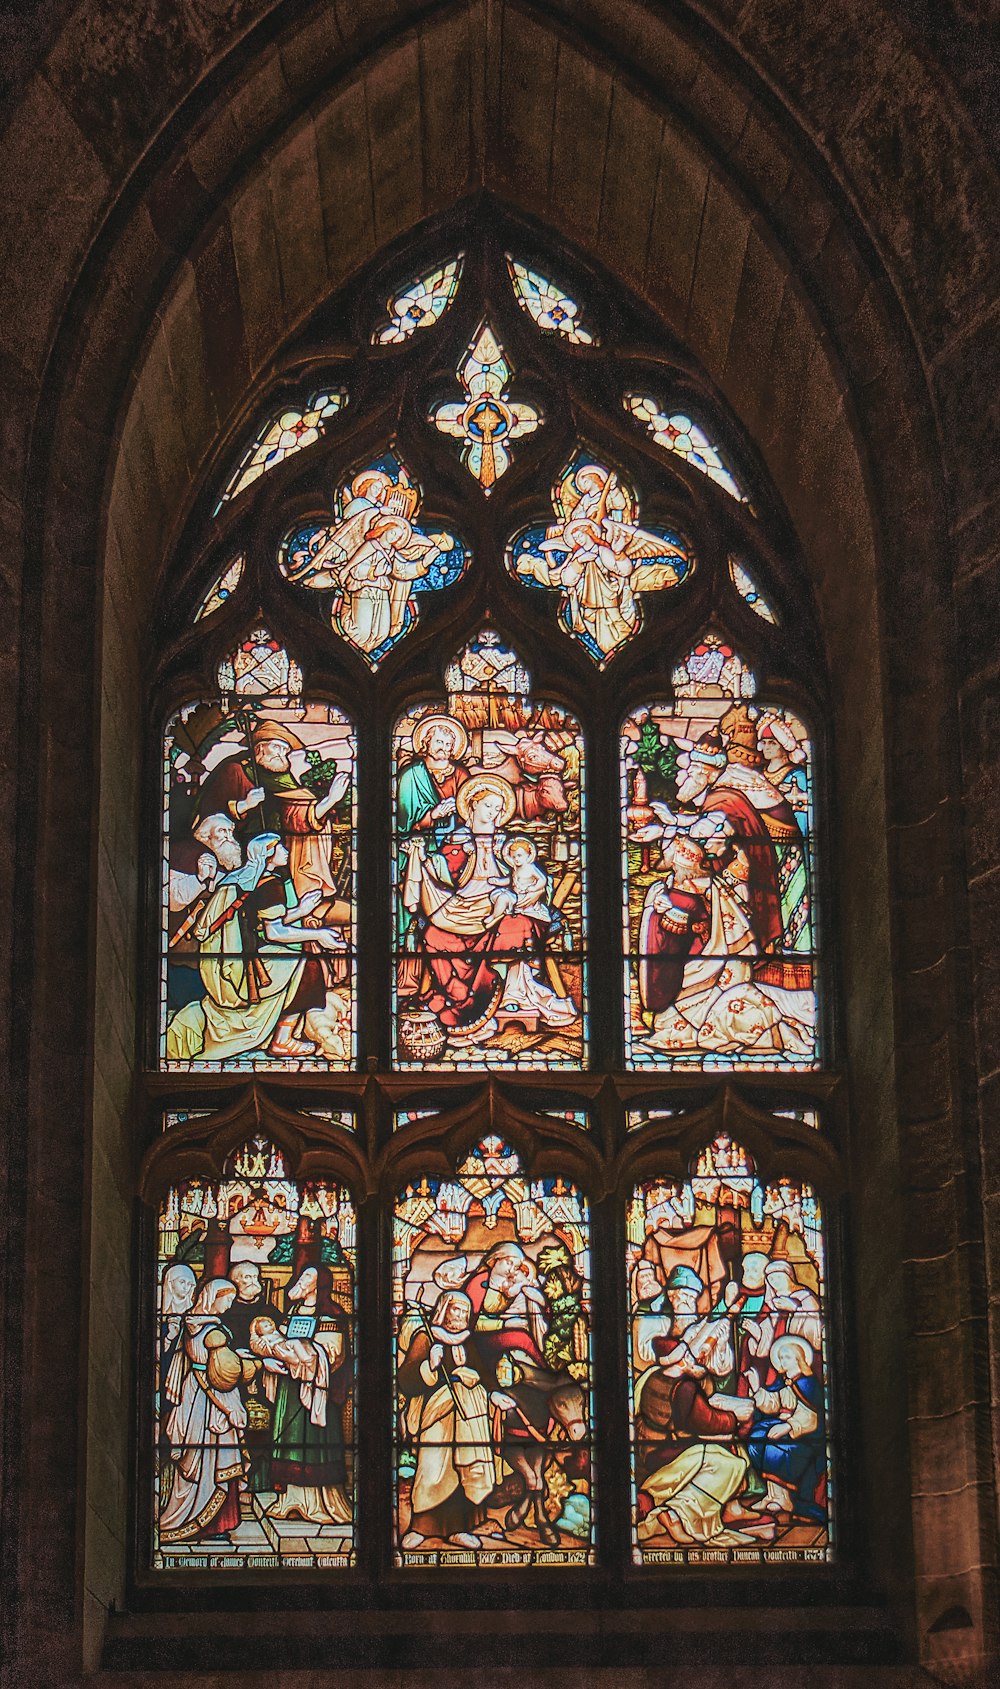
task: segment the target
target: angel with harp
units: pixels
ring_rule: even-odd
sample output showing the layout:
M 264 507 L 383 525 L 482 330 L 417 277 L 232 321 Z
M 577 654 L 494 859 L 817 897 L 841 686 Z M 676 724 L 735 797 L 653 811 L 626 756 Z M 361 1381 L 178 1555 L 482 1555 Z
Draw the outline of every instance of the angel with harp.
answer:
M 535 546 L 527 545 L 518 556 L 516 568 L 520 578 L 563 591 L 566 599 L 560 616 L 567 629 L 581 640 L 601 663 L 637 631 L 641 617 L 636 593 L 676 586 L 690 570 L 690 556 L 676 537 L 637 526 L 638 500 L 614 471 L 591 461 L 570 467 L 560 483 L 554 501 L 558 517 Z

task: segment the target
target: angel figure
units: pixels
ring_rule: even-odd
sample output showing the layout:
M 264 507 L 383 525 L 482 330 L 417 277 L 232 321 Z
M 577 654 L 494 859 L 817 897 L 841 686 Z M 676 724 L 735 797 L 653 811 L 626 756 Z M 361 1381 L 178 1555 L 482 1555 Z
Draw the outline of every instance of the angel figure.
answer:
M 295 584 L 335 593 L 330 615 L 333 628 L 366 655 L 394 642 L 405 628 L 413 583 L 426 575 L 437 559 L 454 548 L 451 536 L 443 534 L 428 535 L 413 524 L 420 494 L 401 467 L 398 481 L 382 470 L 371 467 L 356 474 L 342 499 L 339 521 L 318 529 L 290 550 L 282 566 L 286 577 Z
M 561 617 L 568 630 L 581 640 L 601 663 L 637 631 L 641 617 L 636 593 L 678 586 L 689 570 L 690 558 L 678 539 L 637 526 L 638 504 L 634 494 L 613 471 L 590 461 L 566 471 L 554 500 L 559 519 L 548 526 L 539 544 L 526 546 L 517 557 L 516 568 L 519 577 L 561 590 L 565 596 Z

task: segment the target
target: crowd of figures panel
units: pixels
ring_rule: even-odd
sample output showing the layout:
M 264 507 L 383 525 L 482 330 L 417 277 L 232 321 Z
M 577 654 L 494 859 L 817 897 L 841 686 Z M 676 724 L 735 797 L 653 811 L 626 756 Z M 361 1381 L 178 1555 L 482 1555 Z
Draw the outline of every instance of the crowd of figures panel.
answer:
M 579 1566 L 593 1562 L 591 1415 L 591 1300 L 587 1202 L 573 1186 L 559 1178 L 527 1179 L 514 1152 L 497 1137 L 488 1137 L 473 1149 L 451 1179 L 427 1178 L 408 1186 L 396 1203 L 393 1243 L 393 1319 L 396 1389 L 396 1560 L 403 1566 Z
M 820 1210 L 810 1187 L 782 1179 L 764 1185 L 745 1151 L 723 1134 L 703 1152 L 689 1181 L 655 1181 L 636 1188 L 627 1215 L 633 1480 L 633 1557 L 638 1565 L 821 1562 L 832 1555 L 823 1246 Z
M 258 1136 L 230 1157 L 218 1184 L 192 1178 L 170 1189 L 159 1211 L 157 1250 L 153 1566 L 162 1569 L 241 1570 L 351 1566 L 355 1561 L 353 1399 L 356 1260 L 354 1208 L 340 1186 L 320 1181 L 297 1183 L 288 1177 L 280 1149 Z

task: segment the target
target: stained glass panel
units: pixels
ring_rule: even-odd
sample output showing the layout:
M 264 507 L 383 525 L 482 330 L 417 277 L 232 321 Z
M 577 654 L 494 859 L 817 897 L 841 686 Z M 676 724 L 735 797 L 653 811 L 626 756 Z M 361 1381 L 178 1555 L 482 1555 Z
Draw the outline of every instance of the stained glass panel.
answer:
M 168 722 L 164 740 L 160 1061 L 170 1071 L 342 1069 L 353 1065 L 355 1049 L 354 941 L 355 813 L 355 732 L 349 720 L 331 704 L 303 702 L 298 668 L 265 629 L 257 629 L 220 668 L 220 698 L 185 706 Z
M 244 454 L 226 487 L 213 513 L 217 515 L 224 503 L 238 496 L 265 473 L 290 456 L 319 439 L 329 419 L 346 405 L 348 397 L 345 389 L 328 389 L 313 394 L 303 406 L 289 406 L 265 424 Z
M 460 280 L 463 258 L 461 254 L 435 270 L 415 279 L 387 301 L 388 320 L 373 332 L 372 344 L 394 344 L 403 342 L 420 329 L 433 326 L 448 308 L 454 298 Z
M 682 1182 L 658 1181 L 636 1187 L 627 1213 L 633 1558 L 638 1565 L 744 1565 L 824 1561 L 832 1558 L 831 1499 L 823 1234 L 819 1205 L 810 1187 L 787 1179 L 762 1184 L 747 1153 L 723 1134 L 699 1156 L 694 1177 Z
M 497 1137 L 488 1137 L 473 1149 L 452 1178 L 425 1178 L 407 1187 L 396 1203 L 393 1237 L 393 1326 L 396 1375 L 396 1563 L 405 1566 L 515 1567 L 580 1565 L 593 1562 L 591 1422 L 591 1305 L 588 1207 L 582 1194 L 562 1178 L 526 1179 L 516 1154 Z
M 743 564 L 734 556 L 729 557 L 729 572 L 734 585 L 741 596 L 763 620 L 776 625 L 777 618 L 770 604 L 758 587 L 752 576 Z
M 353 1399 L 356 1260 L 355 1213 L 347 1192 L 332 1182 L 291 1180 L 279 1148 L 257 1136 L 232 1155 L 218 1183 L 191 1177 L 170 1190 L 160 1208 L 157 1231 L 155 1421 L 152 1565 L 155 1569 L 234 1570 L 347 1567 L 354 1564 L 354 1426 Z
M 241 554 L 234 558 L 217 577 L 195 613 L 194 620 L 198 621 L 211 614 L 221 607 L 234 593 L 242 577 L 246 558 Z
M 654 398 L 629 391 L 623 398 L 624 407 L 641 422 L 659 445 L 682 458 L 723 488 L 734 498 L 743 503 L 747 502 L 745 495 L 724 462 L 718 448 L 712 444 L 705 432 L 687 415 L 679 412 L 671 414 L 663 410 Z
M 632 1068 L 809 1068 L 816 1063 L 817 1043 L 813 940 L 811 750 L 806 730 L 791 711 L 752 704 L 753 680 L 737 654 L 717 635 L 707 635 L 674 674 L 674 704 L 654 704 L 633 713 L 623 727 L 621 768 L 624 839 L 627 1059 Z
M 580 641 L 600 667 L 640 629 L 642 612 L 638 594 L 678 587 L 695 566 L 690 550 L 681 536 L 664 528 L 639 526 L 640 507 L 636 490 L 620 472 L 607 466 L 580 447 L 569 462 L 552 492 L 555 521 L 523 529 L 508 546 L 507 565 L 513 577 L 523 583 L 561 592 L 560 621 L 567 632 Z
M 430 420 L 441 431 L 462 441 L 462 460 L 487 495 L 510 464 L 510 442 L 536 431 L 541 419 L 537 410 L 528 403 L 510 401 L 508 390 L 513 371 L 505 353 L 488 322 L 483 322 L 456 372 L 465 394 L 464 401 L 441 403 L 430 411 Z
M 539 272 L 524 265 L 508 254 L 506 262 L 517 301 L 541 330 L 559 334 L 572 344 L 590 346 L 599 344 L 598 338 L 579 323 L 580 305 L 556 283 Z
M 361 652 L 373 668 L 416 623 L 420 594 L 453 585 L 464 573 L 470 558 L 458 538 L 442 530 L 429 531 L 415 520 L 421 505 L 421 491 L 397 455 L 390 450 L 354 474 L 337 492 L 335 521 L 305 523 L 288 535 L 279 550 L 279 571 L 295 585 L 323 594 L 323 607 L 335 632 Z
M 399 1066 L 450 1069 L 578 1067 L 585 1056 L 583 885 L 584 878 L 582 738 L 578 723 L 563 708 L 531 700 L 530 679 L 516 655 L 486 629 L 446 669 L 447 703 L 419 706 L 400 718 L 394 740 L 396 802 L 394 879 L 397 915 L 395 1041 Z

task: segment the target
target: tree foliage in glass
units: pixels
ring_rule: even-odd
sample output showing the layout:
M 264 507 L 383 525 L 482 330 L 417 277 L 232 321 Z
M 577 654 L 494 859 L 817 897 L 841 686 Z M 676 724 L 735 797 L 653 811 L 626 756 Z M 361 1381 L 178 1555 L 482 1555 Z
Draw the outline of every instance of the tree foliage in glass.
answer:
M 709 633 L 675 672 L 673 704 L 653 704 L 632 713 L 623 727 L 621 761 L 626 962 L 626 1047 L 630 1067 L 811 1068 L 817 1057 L 811 875 L 811 749 L 805 730 L 792 711 L 753 704 L 754 678 L 724 639 Z
M 446 669 L 447 702 L 416 707 L 398 721 L 394 742 L 396 797 L 394 876 L 396 908 L 395 1044 L 399 1066 L 451 1069 L 579 1067 L 585 1056 L 584 882 L 582 740 L 578 723 L 562 708 L 532 699 L 529 676 L 514 654 L 487 628 Z
M 653 1182 L 636 1187 L 627 1211 L 633 1558 L 639 1565 L 747 1564 L 827 1560 L 832 1550 L 823 1238 L 820 1209 L 811 1188 L 786 1179 L 762 1184 L 747 1153 L 723 1133 L 700 1154 L 690 1180 Z
M 585 1198 L 559 1177 L 527 1181 L 515 1152 L 492 1135 L 473 1148 L 452 1178 L 424 1178 L 408 1186 L 397 1200 L 393 1233 L 393 1322 L 396 1398 L 395 1450 L 396 1560 L 402 1566 L 524 1567 L 582 1565 L 593 1561 L 589 1221 Z
M 298 667 L 265 628 L 256 628 L 220 668 L 217 698 L 185 706 L 169 721 L 164 735 L 160 1065 L 175 1071 L 347 1068 L 353 1064 L 355 1043 L 355 732 L 347 718 L 332 705 L 303 701 Z
M 280 1149 L 260 1135 L 231 1155 L 219 1182 L 190 1178 L 171 1188 L 159 1209 L 155 1285 L 154 1475 L 152 1564 L 155 1568 L 224 1571 L 306 1567 L 341 1568 L 354 1565 L 354 1340 L 356 1272 L 355 1213 L 347 1193 L 335 1183 L 290 1180 Z

